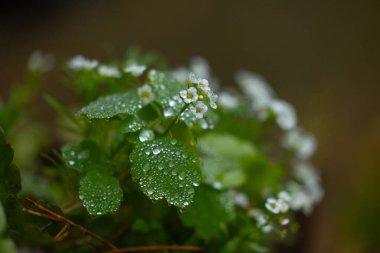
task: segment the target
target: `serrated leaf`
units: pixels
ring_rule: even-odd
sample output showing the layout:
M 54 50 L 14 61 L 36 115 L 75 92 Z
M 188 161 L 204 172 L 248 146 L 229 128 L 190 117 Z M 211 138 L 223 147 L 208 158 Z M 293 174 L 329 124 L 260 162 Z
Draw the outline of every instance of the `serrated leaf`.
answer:
M 128 92 L 121 94 L 115 94 L 103 97 L 98 98 L 97 100 L 82 108 L 77 112 L 77 115 L 85 117 L 88 119 L 108 119 L 113 117 L 119 114 L 127 114 L 132 115 L 136 114 L 138 110 L 142 108 L 142 103 L 139 97 L 136 92 Z
M 194 186 L 198 186 L 200 182 L 200 175 L 199 162 L 196 156 L 191 152 L 180 142 L 172 138 L 157 138 L 157 139 L 138 143 L 135 147 L 130 156 L 132 164 L 131 172 L 134 179 L 138 180 L 143 192 L 151 199 L 156 200 L 165 198 L 169 203 L 178 207 L 184 207 L 189 205 L 192 201 L 194 193 Z
M 179 96 L 180 91 L 187 88 L 187 85 L 179 82 L 165 73 L 158 71 L 151 71 L 148 76 L 150 85 L 153 87 L 155 93 L 158 100 L 161 104 L 163 108 L 164 116 L 169 118 L 177 116 L 179 112 L 180 112 L 184 105 L 183 101 Z
M 207 183 L 211 184 L 217 181 L 226 187 L 234 187 L 242 185 L 245 181 L 244 164 L 244 159 L 251 159 L 255 156 L 256 152 L 253 146 L 248 142 L 226 133 L 215 133 L 204 136 L 198 140 L 198 146 L 202 156 L 201 160 L 203 161 L 202 169 Z
M 97 144 L 93 142 L 88 140 L 83 140 L 80 144 L 74 145 L 73 144 L 65 145 L 62 149 L 62 157 L 67 167 L 71 168 L 80 172 L 85 172 L 91 170 L 97 169 L 104 170 L 107 166 L 104 161 L 104 155 Z
M 5 230 L 6 226 L 6 219 L 3 207 L 1 201 L 0 203 L 0 236 L 2 235 Z
M 80 181 L 79 193 L 79 197 L 82 201 L 83 205 L 87 210 L 89 214 L 94 215 L 101 215 L 109 213 L 113 213 L 117 211 L 120 205 L 121 201 L 123 197 L 123 193 L 118 180 L 111 176 L 97 171 L 89 171 Z
M 204 239 L 210 239 L 219 237 L 222 232 L 226 230 L 226 224 L 234 219 L 235 215 L 234 202 L 233 196 L 229 193 L 216 190 L 206 186 L 202 186 L 197 189 L 194 200 L 194 203 L 184 210 L 180 215 L 180 217 L 185 226 L 192 227 L 194 228 L 199 236 Z

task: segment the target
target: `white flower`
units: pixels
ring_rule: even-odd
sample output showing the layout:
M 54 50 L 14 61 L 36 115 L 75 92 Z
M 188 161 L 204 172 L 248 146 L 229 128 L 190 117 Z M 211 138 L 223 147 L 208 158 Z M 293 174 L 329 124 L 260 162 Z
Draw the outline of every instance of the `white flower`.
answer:
M 74 70 L 81 70 L 85 69 L 88 70 L 96 68 L 98 65 L 98 61 L 96 60 L 91 60 L 87 59 L 81 55 L 77 55 L 69 61 L 68 66 L 70 68 Z
M 143 104 L 147 104 L 154 100 L 154 94 L 152 90 L 151 86 L 150 86 L 146 84 L 139 88 L 138 89 L 138 94 L 142 100 Z
M 282 145 L 286 148 L 292 150 L 296 153 L 296 156 L 300 159 L 304 160 L 307 159 L 313 155 L 316 149 L 316 141 L 313 135 L 309 133 L 307 133 L 298 127 L 287 132 L 282 141 Z
M 248 197 L 245 193 L 233 190 L 232 193 L 235 199 L 235 204 L 240 207 L 243 208 L 248 208 L 249 206 L 249 201 Z
M 218 99 L 218 95 L 217 95 L 210 90 L 208 90 L 207 93 L 207 95 L 209 99 L 209 103 L 211 108 L 216 109 L 217 109 L 217 105 L 216 103 Z
M 297 118 L 296 113 L 292 105 L 282 100 L 279 100 L 275 99 L 270 102 L 269 106 L 271 110 L 275 115 L 278 126 L 284 130 L 289 130 L 297 126 Z
M 281 209 L 281 203 L 279 203 L 276 199 L 272 198 L 268 198 L 266 201 L 265 206 L 267 209 L 273 213 L 277 214 L 280 213 Z
M 188 78 L 188 71 L 187 69 L 183 67 L 180 67 L 175 69 L 169 72 L 171 73 L 171 74 L 177 81 L 182 82 L 184 83 Z
M 311 198 L 310 198 L 305 190 L 300 184 L 293 182 L 292 182 L 288 184 L 289 193 L 290 191 L 292 198 L 292 199 L 289 204 L 290 208 L 295 211 L 302 210 L 306 215 L 310 214 L 313 208 L 313 202 Z
M 196 75 L 201 77 L 204 78 L 209 78 L 211 77 L 210 72 L 210 67 L 208 63 L 204 58 L 198 56 L 193 58 L 192 58 L 190 62 L 190 68 Z
M 227 92 L 222 92 L 221 94 L 220 92 L 219 98 L 218 100 L 220 105 L 224 108 L 229 109 L 233 109 L 237 107 L 239 102 L 238 99 L 238 98 Z
M 289 210 L 289 206 L 287 202 L 282 199 L 278 199 L 277 202 L 279 206 L 280 210 L 280 212 L 287 212 Z
M 294 166 L 295 174 L 296 178 L 300 180 L 304 185 L 305 190 L 310 199 L 313 203 L 317 203 L 320 202 L 323 197 L 323 190 L 320 183 L 320 177 L 317 173 L 316 169 L 311 166 L 310 164 L 303 162 L 297 162 Z
M 119 71 L 116 67 L 107 66 L 105 65 L 100 65 L 98 69 L 99 74 L 106 77 L 112 77 L 117 78 L 121 76 L 120 72 Z
M 263 233 L 267 233 L 271 232 L 273 228 L 272 225 L 268 224 L 269 225 L 266 225 L 262 227 L 262 231 Z
M 280 220 L 280 224 L 284 226 L 289 224 L 290 220 L 289 218 L 283 218 Z
M 184 90 L 180 91 L 180 95 L 185 103 L 190 103 L 194 102 L 198 100 L 198 96 L 197 89 L 193 87 L 191 87 L 186 90 Z
M 248 216 L 255 218 L 257 223 L 257 226 L 260 227 L 267 223 L 268 222 L 268 218 L 261 210 L 253 208 L 248 211 Z
M 198 89 L 202 91 L 207 92 L 211 90 L 209 84 L 208 80 L 204 79 L 200 79 L 197 85 L 197 89 Z
M 32 71 L 45 72 L 47 72 L 51 70 L 54 66 L 54 62 L 55 60 L 53 55 L 49 54 L 44 54 L 39 51 L 34 51 L 30 56 L 28 62 L 28 69 Z
M 282 191 L 278 193 L 278 198 L 283 200 L 284 202 L 289 203 L 291 201 L 291 197 L 289 193 L 285 191 Z
M 235 79 L 240 86 L 245 94 L 251 98 L 252 104 L 252 110 L 257 111 L 267 107 L 271 101 L 274 94 L 273 90 L 270 87 L 261 76 L 249 72 L 247 71 L 241 70 L 237 72 Z
M 195 106 L 192 105 L 190 108 L 191 112 L 195 115 L 197 119 L 201 119 L 203 118 L 205 113 L 207 112 L 208 108 L 203 102 L 199 101 L 195 104 Z
M 200 84 L 198 83 L 202 80 L 196 76 L 193 72 L 190 72 L 188 80 L 193 84 Z
M 129 73 L 136 77 L 141 76 L 144 71 L 146 70 L 146 66 L 134 64 L 129 66 L 125 68 L 124 67 L 124 72 L 127 73 Z

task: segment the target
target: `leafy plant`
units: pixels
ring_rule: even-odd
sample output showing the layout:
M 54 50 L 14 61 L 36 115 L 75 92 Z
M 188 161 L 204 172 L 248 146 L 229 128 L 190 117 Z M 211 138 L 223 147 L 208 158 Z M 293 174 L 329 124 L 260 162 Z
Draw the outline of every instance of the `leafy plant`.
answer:
M 67 85 L 86 103 L 74 113 L 51 96 L 45 95 L 46 102 L 59 113 L 61 127 L 60 138 L 65 142 L 60 149 L 50 151 L 38 141 L 30 141 L 28 157 L 19 156 L 13 164 L 13 151 L 2 132 L 0 137 L 0 246 L 1 252 L 15 252 L 16 248 L 37 248 L 45 252 L 118 252 L 151 251 L 265 252 L 280 241 L 293 239 L 298 226 L 294 216 L 295 212 L 310 213 L 323 196 L 318 174 L 308 160 L 315 150 L 315 138 L 298 126 L 296 114 L 291 105 L 275 97 L 274 93 L 261 77 L 245 71 L 238 72 L 236 79 L 241 91 L 221 88 L 211 74 L 206 61 L 196 57 L 187 68 L 167 69 L 160 59 L 151 53 L 145 54 L 134 51 L 121 61 L 113 61 L 106 64 L 80 56 L 72 58 L 66 66 Z M 19 132 L 41 132 L 39 124 L 25 127 L 21 119 L 25 116 L 10 117 L 9 109 L 20 115 L 27 115 L 24 111 L 31 99 L 17 103 L 17 92 L 12 99 L 0 106 L 0 122 L 16 150 L 24 148 Z M 29 73 L 40 80 L 46 69 L 46 56 L 41 54 L 29 64 Z M 24 165 L 20 173 L 14 163 Z M 17 90 L 29 87 L 28 81 Z

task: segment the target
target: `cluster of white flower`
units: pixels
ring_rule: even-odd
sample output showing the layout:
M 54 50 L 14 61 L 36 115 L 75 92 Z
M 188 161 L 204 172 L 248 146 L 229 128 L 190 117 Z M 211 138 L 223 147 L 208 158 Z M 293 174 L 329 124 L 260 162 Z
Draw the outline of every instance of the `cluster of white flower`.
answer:
M 187 80 L 189 87 L 188 89 L 180 91 L 180 97 L 182 98 L 183 102 L 190 105 L 189 107 L 191 111 L 197 119 L 203 119 L 204 115 L 208 110 L 207 102 L 211 108 L 216 109 L 218 104 L 216 104 L 218 97 L 210 88 L 208 80 L 199 78 L 193 73 L 190 73 L 188 80 Z
M 261 76 L 245 71 L 238 71 L 236 78 L 237 83 L 240 85 L 244 93 L 250 98 L 252 110 L 256 113 L 259 120 L 266 120 L 271 112 L 275 115 L 277 124 L 281 128 L 285 130 L 289 130 L 297 126 L 297 116 L 293 107 L 288 103 L 282 100 L 278 99 L 274 97 L 274 92 Z
M 144 105 L 148 104 L 154 100 L 155 96 L 154 94 L 151 86 L 147 84 L 144 84 L 144 85 L 138 88 L 138 94 L 140 97 Z
M 280 213 L 284 213 L 288 211 L 289 209 L 289 204 L 291 200 L 291 197 L 288 192 L 284 191 L 282 191 L 278 194 L 278 198 L 273 198 L 271 197 L 266 200 L 265 207 L 271 212 L 276 214 Z
M 315 169 L 310 164 L 303 162 L 296 162 L 294 166 L 294 173 L 296 178 L 299 182 L 292 181 L 287 184 L 287 189 L 291 195 L 292 199 L 289 204 L 292 210 L 302 210 L 306 214 L 310 214 L 312 210 L 314 205 L 318 203 L 322 200 L 324 194 L 323 189 L 321 186 L 320 177 Z
M 315 137 L 311 134 L 304 131 L 304 130 L 300 128 L 296 128 L 287 132 L 282 140 L 282 144 L 284 148 L 294 151 L 298 159 L 304 160 L 309 158 L 314 154 L 316 147 L 316 142 Z
M 54 64 L 55 60 L 53 55 L 51 54 L 43 54 L 42 52 L 38 51 L 34 51 L 30 56 L 28 62 L 28 68 L 30 71 L 43 72 L 47 72 L 51 70 L 54 66 Z
M 121 75 L 120 71 L 116 67 L 104 65 L 100 65 L 98 68 L 98 73 L 103 76 L 106 77 L 117 78 L 121 77 Z
M 125 73 L 129 73 L 134 76 L 137 77 L 141 76 L 146 69 L 146 66 L 143 65 L 133 64 L 126 67 L 124 70 Z
M 97 60 L 92 60 L 88 59 L 81 55 L 78 55 L 74 57 L 69 61 L 68 66 L 69 68 L 77 71 L 82 70 L 88 70 L 95 69 L 98 65 L 99 64 Z

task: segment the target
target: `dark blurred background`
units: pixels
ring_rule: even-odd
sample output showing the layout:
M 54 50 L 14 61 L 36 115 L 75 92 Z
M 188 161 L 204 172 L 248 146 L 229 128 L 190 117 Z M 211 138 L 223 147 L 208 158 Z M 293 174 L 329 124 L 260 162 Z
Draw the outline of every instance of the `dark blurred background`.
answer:
M 73 55 L 80 53 L 91 58 L 105 59 L 123 55 L 130 46 L 139 45 L 145 50 L 155 50 L 163 54 L 173 66 L 187 64 L 191 56 L 200 55 L 206 57 L 223 85 L 230 85 L 235 71 L 241 67 L 263 74 L 281 97 L 295 105 L 302 125 L 316 135 L 319 141 L 319 148 L 314 160 L 322 173 L 326 195 L 322 203 L 305 223 L 293 252 L 379 252 L 380 246 L 380 97 L 380 1 L 353 1 L 306 0 L 286 1 L 281 0 L 267 1 L 174 1 L 94 1 L 39 0 L 35 1 L 7 1 L 0 6 L 0 96 L 7 98 L 11 85 L 22 79 L 29 54 L 36 49 L 54 54 L 59 64 Z M 75 100 L 55 76 L 43 87 L 45 91 L 59 98 L 67 105 Z M 36 102 L 45 105 L 40 95 Z

